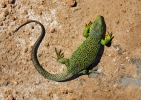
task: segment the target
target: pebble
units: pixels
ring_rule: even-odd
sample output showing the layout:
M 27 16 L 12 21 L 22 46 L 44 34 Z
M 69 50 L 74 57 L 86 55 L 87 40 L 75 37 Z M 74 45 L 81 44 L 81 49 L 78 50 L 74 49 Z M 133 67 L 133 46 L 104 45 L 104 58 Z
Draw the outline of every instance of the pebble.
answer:
M 13 82 L 16 86 L 18 83 L 18 82 L 14 80 L 13 81 Z
M 2 84 L 3 86 L 7 86 L 8 84 L 8 82 L 3 82 Z
M 0 22 L 0 26 L 3 26 L 3 22 Z
M 9 5 L 10 4 L 14 4 L 14 0 L 8 0 Z
M 54 33 L 55 32 L 55 28 L 52 27 L 50 30 L 51 33 Z
M 6 6 L 7 5 L 3 2 L 0 3 L 0 8 L 5 8 Z
M 75 7 L 77 3 L 76 4 L 76 0 L 67 0 L 68 5 L 71 7 Z
M 41 57 L 42 55 L 43 54 L 38 54 L 38 57 Z
M 9 96 L 5 99 L 8 100 L 15 100 L 13 96 L 11 95 L 7 95 Z
M 90 73 L 89 76 L 91 78 L 97 78 L 98 76 L 98 74 L 94 73 Z
M 24 51 L 25 54 L 28 50 L 28 49 L 27 47 Z
M 9 13 L 8 9 L 4 9 L 6 10 L 3 10 L 2 14 L 4 18 L 5 17 L 9 15 Z

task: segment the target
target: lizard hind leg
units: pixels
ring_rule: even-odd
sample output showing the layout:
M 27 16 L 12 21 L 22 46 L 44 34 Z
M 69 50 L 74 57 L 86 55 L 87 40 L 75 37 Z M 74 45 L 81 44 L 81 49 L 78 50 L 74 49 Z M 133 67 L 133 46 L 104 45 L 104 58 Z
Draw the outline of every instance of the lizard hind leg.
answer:
M 98 68 L 99 67 L 95 67 L 92 69 L 85 69 L 79 72 L 79 74 L 89 74 L 94 73 L 99 74 L 98 70 L 97 72 Z
M 66 65 L 66 67 L 69 67 L 69 59 L 65 58 L 64 57 L 64 53 L 62 53 L 62 50 L 59 50 L 58 52 L 57 48 L 55 48 L 55 52 L 57 56 L 57 59 L 56 60 L 61 63 Z

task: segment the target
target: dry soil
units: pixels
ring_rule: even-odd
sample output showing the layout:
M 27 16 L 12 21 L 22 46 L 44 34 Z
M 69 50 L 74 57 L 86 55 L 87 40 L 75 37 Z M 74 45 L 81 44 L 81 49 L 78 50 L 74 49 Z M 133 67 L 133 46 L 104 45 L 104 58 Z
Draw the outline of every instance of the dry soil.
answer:
M 141 100 L 141 5 L 141 0 L 76 0 L 76 4 L 74 4 L 74 0 L 1 0 L 0 3 L 0 100 Z M 104 47 L 104 51 L 100 61 L 97 66 L 98 70 L 101 74 L 94 78 L 89 78 L 88 75 L 83 75 L 69 81 L 65 82 L 56 82 L 46 79 L 37 72 L 34 67 L 31 60 L 31 50 L 33 45 L 39 36 L 41 31 L 39 25 L 32 23 L 25 26 L 21 28 L 18 32 L 14 33 L 12 31 L 16 29 L 20 25 L 28 20 L 38 20 L 45 26 L 46 30 L 46 34 L 43 41 L 40 46 L 38 52 L 38 58 L 42 66 L 48 71 L 52 73 L 57 73 L 61 72 L 66 69 L 65 65 L 60 64 L 54 59 L 56 56 L 54 50 L 55 46 L 56 47 L 64 52 L 66 58 L 69 58 L 74 50 L 80 45 L 85 38 L 82 35 L 85 25 L 86 24 L 94 20 L 97 15 L 100 15 L 104 17 L 106 24 L 106 28 L 107 32 L 112 32 L 114 37 L 110 47 Z

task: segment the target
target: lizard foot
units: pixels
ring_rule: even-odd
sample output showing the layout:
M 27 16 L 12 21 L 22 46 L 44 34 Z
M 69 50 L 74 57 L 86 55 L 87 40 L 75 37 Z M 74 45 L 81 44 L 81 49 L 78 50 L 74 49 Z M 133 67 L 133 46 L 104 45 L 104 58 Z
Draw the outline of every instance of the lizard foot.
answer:
M 90 28 L 92 23 L 91 20 L 88 24 L 87 23 L 83 32 L 83 36 L 87 38 L 89 36 Z
M 109 34 L 104 37 L 106 38 L 101 40 L 101 44 L 104 45 L 108 44 L 114 37 L 113 35 L 112 37 L 112 33 L 107 33 Z
M 56 47 L 55 50 L 57 56 L 57 60 L 58 60 L 64 57 L 64 52 L 63 54 L 61 49 L 58 51 Z

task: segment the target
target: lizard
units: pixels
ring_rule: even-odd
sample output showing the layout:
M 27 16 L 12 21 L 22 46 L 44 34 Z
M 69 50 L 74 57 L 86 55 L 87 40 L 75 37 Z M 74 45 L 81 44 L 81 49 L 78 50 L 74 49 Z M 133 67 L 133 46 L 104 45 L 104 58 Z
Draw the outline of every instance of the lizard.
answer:
M 69 58 L 71 59 L 64 58 L 64 54 L 61 49 L 59 50 L 58 51 L 56 47 L 55 50 L 55 52 L 57 57 L 56 60 L 61 63 L 66 65 L 67 69 L 61 73 L 55 74 L 53 74 L 45 70 L 40 64 L 38 60 L 37 55 L 38 48 L 44 37 L 46 32 L 44 26 L 38 21 L 34 20 L 30 20 L 24 23 L 17 28 L 12 32 L 17 32 L 20 28 L 29 23 L 34 22 L 40 25 L 41 29 L 41 34 L 35 43 L 32 48 L 31 55 L 31 57 L 33 64 L 35 68 L 43 77 L 48 79 L 51 80 L 59 82 L 67 80 L 73 77 L 74 75 L 79 74 L 85 74 L 92 73 L 93 71 L 87 69 L 90 64 L 94 61 L 97 55 L 101 45 L 105 45 L 110 42 L 113 37 L 112 34 L 113 33 L 106 35 L 106 25 L 104 19 L 104 17 L 100 15 L 98 15 L 94 21 L 95 22 L 89 22 L 89 24 L 86 24 L 86 25 L 83 32 L 83 36 L 86 37 L 86 38 L 80 46 L 78 46 L 76 50 L 73 52 L 71 57 Z

